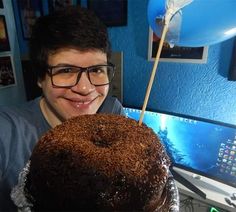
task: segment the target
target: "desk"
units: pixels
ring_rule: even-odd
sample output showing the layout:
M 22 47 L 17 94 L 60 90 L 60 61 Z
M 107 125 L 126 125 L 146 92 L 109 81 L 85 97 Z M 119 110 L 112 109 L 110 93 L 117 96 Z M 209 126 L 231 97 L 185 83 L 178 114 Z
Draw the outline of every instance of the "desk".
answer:
M 184 186 L 178 182 L 176 182 L 177 187 L 179 188 L 179 192 L 185 194 L 203 202 L 205 202 L 213 206 L 215 206 L 232 212 L 236 212 L 236 209 L 225 202 L 225 197 L 230 198 L 231 193 L 236 193 L 236 188 L 234 188 L 225 184 L 219 182 L 202 176 L 196 175 L 190 172 L 174 167 L 174 170 L 184 177 L 186 179 L 192 183 L 205 193 L 206 193 L 206 199 L 201 198 L 201 197 Z M 236 204 L 236 200 L 234 200 L 233 203 Z

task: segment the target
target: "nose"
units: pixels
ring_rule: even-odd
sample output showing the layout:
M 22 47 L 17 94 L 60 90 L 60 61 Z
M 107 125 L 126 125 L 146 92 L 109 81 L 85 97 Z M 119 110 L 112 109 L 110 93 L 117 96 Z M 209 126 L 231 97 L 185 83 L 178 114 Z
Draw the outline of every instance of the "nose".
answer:
M 71 90 L 77 93 L 82 95 L 86 95 L 90 93 L 95 90 L 95 86 L 91 84 L 86 73 L 84 72 L 82 72 L 78 77 L 78 83 L 76 85 L 71 88 Z

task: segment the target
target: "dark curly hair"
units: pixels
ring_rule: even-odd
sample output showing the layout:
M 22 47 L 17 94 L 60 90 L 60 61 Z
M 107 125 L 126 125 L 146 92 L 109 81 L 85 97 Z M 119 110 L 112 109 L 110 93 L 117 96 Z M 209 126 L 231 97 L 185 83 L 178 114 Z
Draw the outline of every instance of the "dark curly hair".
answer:
M 49 54 L 50 54 L 61 48 L 71 48 L 76 49 L 81 51 L 94 50 L 99 50 L 105 53 L 109 62 L 111 53 L 111 48 L 106 27 L 93 12 L 81 7 L 77 6 L 75 7 L 67 7 L 62 10 L 56 11 L 45 16 L 39 17 L 33 27 L 31 36 L 29 44 L 30 52 L 30 57 L 33 68 L 36 73 L 38 79 L 42 79 L 45 77 L 47 69 L 47 63 Z

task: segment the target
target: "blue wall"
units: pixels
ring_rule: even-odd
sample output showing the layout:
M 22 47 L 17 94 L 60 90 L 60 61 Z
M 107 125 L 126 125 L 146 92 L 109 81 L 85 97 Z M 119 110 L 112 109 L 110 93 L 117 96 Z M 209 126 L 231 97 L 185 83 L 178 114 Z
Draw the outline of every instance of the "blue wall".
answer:
M 149 99 L 148 108 L 156 110 L 162 110 L 190 115 L 236 124 L 236 100 L 235 96 L 236 86 L 236 82 L 228 81 L 227 76 L 232 53 L 233 39 L 209 47 L 208 54 L 208 62 L 205 64 L 176 63 L 159 62 L 157 73 Z M 123 102 L 125 106 L 129 106 L 142 107 L 148 82 L 153 65 L 153 62 L 148 61 L 147 57 L 148 47 L 148 37 L 147 8 L 147 0 L 128 0 L 128 25 L 123 27 L 117 27 L 109 28 L 109 32 L 112 44 L 113 51 L 123 51 L 124 59 L 124 68 L 123 72 L 124 98 Z
M 208 56 L 208 61 L 206 64 L 172 63 L 160 62 L 158 68 L 149 100 L 148 107 L 155 110 L 162 110 L 196 116 L 236 124 L 236 82 L 228 81 L 227 76 L 232 53 L 233 43 L 233 39 L 209 47 Z M 128 27 L 111 28 L 109 31 L 114 51 L 123 51 L 124 55 L 124 105 L 141 107 L 143 103 L 151 71 L 154 63 L 147 60 L 148 44 L 148 35 L 147 10 L 147 1 L 141 0 L 128 0 Z

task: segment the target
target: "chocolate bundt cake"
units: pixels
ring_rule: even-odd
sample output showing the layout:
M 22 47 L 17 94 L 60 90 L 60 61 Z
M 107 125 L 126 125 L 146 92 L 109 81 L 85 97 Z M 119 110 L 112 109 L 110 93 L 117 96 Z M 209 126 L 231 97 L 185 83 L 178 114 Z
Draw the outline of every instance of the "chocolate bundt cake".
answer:
M 136 121 L 122 116 L 103 114 L 96 114 L 94 115 L 83 115 L 69 120 L 51 130 L 40 139 L 34 150 L 30 159 L 31 162 L 29 171 L 26 180 L 25 192 L 33 204 L 33 210 L 61 210 L 66 211 L 70 210 L 83 211 L 88 210 L 99 211 L 166 211 L 166 184 L 168 177 L 168 169 L 170 162 L 159 140 L 153 130 L 145 125 L 139 126 Z

